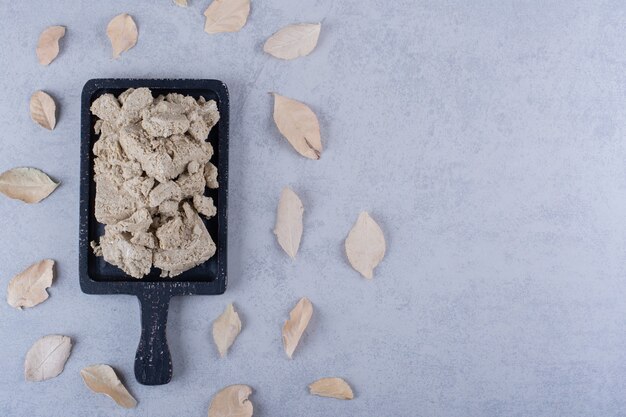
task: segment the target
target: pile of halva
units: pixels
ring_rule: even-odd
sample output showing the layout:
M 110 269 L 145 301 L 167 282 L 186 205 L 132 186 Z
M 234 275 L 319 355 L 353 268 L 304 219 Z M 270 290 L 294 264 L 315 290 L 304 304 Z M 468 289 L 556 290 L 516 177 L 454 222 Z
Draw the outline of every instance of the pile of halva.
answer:
M 216 101 L 176 94 L 154 97 L 148 88 L 130 88 L 116 97 L 111 94 L 102 94 L 92 104 L 90 110 L 96 116 L 95 131 L 101 137 L 94 143 L 95 216 L 98 222 L 105 224 L 105 232 L 98 242 L 90 242 L 95 254 L 136 278 L 141 278 L 149 273 L 153 266 L 162 270 L 161 277 L 173 277 L 204 262 L 214 255 L 216 247 L 200 216 L 211 217 L 217 213 L 212 198 L 205 196 L 205 188 L 218 188 L 217 169 L 210 161 L 213 154 L 213 147 L 207 140 L 210 130 L 220 120 Z

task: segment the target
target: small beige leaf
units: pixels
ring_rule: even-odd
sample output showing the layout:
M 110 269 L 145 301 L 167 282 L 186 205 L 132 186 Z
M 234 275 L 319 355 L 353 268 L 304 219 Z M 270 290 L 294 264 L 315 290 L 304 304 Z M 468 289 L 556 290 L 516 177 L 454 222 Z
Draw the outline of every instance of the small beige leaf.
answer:
M 311 394 L 320 396 L 346 400 L 350 400 L 354 398 L 353 391 L 347 382 L 340 378 L 332 377 L 334 378 L 323 378 L 316 381 L 309 385 L 310 392 Z
M 300 243 L 303 230 L 303 226 L 302 222 L 304 209 L 301 201 L 297 195 L 291 189 L 286 187 L 282 190 L 278 207 L 275 227 L 274 232 L 280 245 L 291 258 L 295 259 Z
M 223 313 L 213 322 L 213 338 L 218 350 L 220 357 L 224 357 L 230 347 L 234 342 L 241 330 L 242 325 L 239 316 L 235 310 L 232 303 L 227 306 L 227 307 Z
M 319 124 L 316 114 L 306 105 L 298 101 L 273 93 L 274 97 L 274 111 L 273 116 L 277 127 L 281 133 L 289 142 L 293 146 L 296 151 L 307 158 L 316 160 L 320 158 L 322 147 Z
M 24 366 L 26 380 L 37 382 L 53 378 L 57 376 L 63 371 L 65 363 L 69 357 L 72 345 L 69 337 L 61 335 L 48 335 L 36 341 L 27 353 Z
M 53 272 L 54 260 L 46 259 L 32 265 L 25 270 L 14 277 L 8 284 L 7 297 L 8 304 L 18 309 L 25 307 L 29 308 L 39 304 L 46 300 L 49 296 L 46 289 L 51 286 L 53 279 Z
M 52 26 L 47 28 L 41 33 L 36 50 L 36 54 L 41 65 L 47 66 L 56 58 L 59 52 L 59 41 L 65 34 L 66 30 L 64 26 Z
M 38 169 L 32 168 L 21 167 L 15 168 L 0 174 L 0 192 L 10 198 L 17 199 L 30 204 L 37 203 L 44 199 L 54 191 L 59 184 L 54 182 L 44 173 Z
M 108 365 L 102 364 L 85 367 L 80 372 L 80 373 L 86 385 L 94 392 L 104 394 L 113 399 L 119 405 L 125 408 L 133 408 L 137 405 L 137 401 L 127 390 L 121 382 L 113 369 Z
M 252 393 L 252 389 L 246 385 L 231 385 L 218 392 L 213 398 L 209 407 L 208 413 L 208 417 L 251 417 L 253 414 L 253 406 L 251 402 L 248 398 Z
M 317 44 L 321 28 L 321 24 L 295 24 L 284 27 L 267 39 L 264 45 L 264 51 L 269 54 L 275 57 L 286 60 L 291 60 L 311 53 Z
M 109 23 L 107 27 L 107 36 L 109 37 L 113 50 L 113 58 L 118 58 L 120 54 L 129 50 L 137 43 L 138 35 L 137 27 L 133 19 L 130 15 L 124 13 L 114 17 Z
M 235 32 L 240 30 L 246 23 L 250 10 L 250 0 L 214 0 L 205 11 L 206 20 L 204 29 L 206 33 L 212 34 L 224 32 Z
M 30 111 L 31 119 L 41 126 L 49 130 L 53 130 L 56 124 L 56 105 L 51 96 L 42 91 L 37 91 L 30 97 Z
M 303 333 L 308 325 L 313 313 L 313 307 L 310 301 L 306 297 L 302 297 L 290 313 L 290 318 L 285 323 L 282 330 L 282 335 L 284 347 L 287 356 L 291 359 Z
M 174 0 L 174 3 L 179 6 L 182 7 L 187 7 L 188 5 L 187 0 Z
M 347 256 L 352 267 L 366 278 L 371 279 L 373 276 L 373 270 L 382 260 L 385 254 L 386 246 L 384 236 L 382 231 L 378 224 L 371 218 L 367 212 L 361 212 L 356 223 L 351 230 L 345 242 L 345 247 Z

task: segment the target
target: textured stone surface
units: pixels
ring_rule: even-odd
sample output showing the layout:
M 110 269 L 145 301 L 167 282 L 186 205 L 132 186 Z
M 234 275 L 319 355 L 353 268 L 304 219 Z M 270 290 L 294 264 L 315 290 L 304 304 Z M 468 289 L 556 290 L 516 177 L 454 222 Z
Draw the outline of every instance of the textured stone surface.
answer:
M 0 416 L 67 416 L 77 415 L 158 417 L 205 416 L 212 395 L 227 384 L 244 383 L 254 388 L 255 416 L 554 416 L 623 415 L 626 405 L 626 140 L 626 4 L 616 1 L 601 2 L 352 0 L 254 1 L 248 23 L 239 34 L 204 34 L 202 12 L 210 2 L 193 0 L 186 10 L 168 2 L 90 1 L 0 1 L 0 145 L 0 170 L 23 165 L 39 167 L 63 184 L 47 199 L 34 207 L 0 197 L 0 288 L 32 262 L 48 257 L 58 261 L 57 277 L 46 303 L 21 313 L 0 302 Z M 85 81 L 95 77 L 165 77 L 216 78 L 225 81 L 231 91 L 230 282 L 224 296 L 173 299 L 168 330 L 174 368 L 173 381 L 164 387 L 142 387 L 133 379 L 133 361 L 139 335 L 138 300 L 125 296 L 90 296 L 80 293 L 77 274 L 80 91 Z M 318 112 L 325 149 L 320 161 L 310 161 L 298 156 L 279 134 L 271 119 L 271 90 L 302 101 Z M 342 242 L 361 210 L 368 210 L 386 233 L 389 252 L 369 283 L 348 266 Z M 67 334 L 77 343 L 63 373 L 56 380 L 35 384 L 23 382 L 23 355 L 37 338 L 51 333 Z M 319 46 L 310 56 L 287 63 L 262 54 L 263 40 L 285 24 L 322 21 Z M 272 233 L 280 189 L 290 185 L 305 203 L 304 236 L 295 263 L 281 251 Z M 125 411 L 85 388 L 78 370 L 95 362 L 114 365 L 139 403 L 137 410 Z M 310 297 L 316 313 L 292 362 L 284 356 L 279 329 L 300 296 Z M 211 341 L 211 322 L 233 301 L 243 321 L 243 332 L 222 361 Z M 137 45 L 114 61 L 105 31 L 109 19 L 123 11 L 133 15 L 140 31 Z M 57 128 L 46 132 L 29 120 L 28 99 L 39 88 L 54 96 L 59 107 Z M 344 402 L 309 396 L 306 385 L 324 376 L 342 376 L 354 387 L 356 399 Z M 39 65 L 34 51 L 40 31 L 51 25 L 67 25 L 59 56 L 48 68 Z

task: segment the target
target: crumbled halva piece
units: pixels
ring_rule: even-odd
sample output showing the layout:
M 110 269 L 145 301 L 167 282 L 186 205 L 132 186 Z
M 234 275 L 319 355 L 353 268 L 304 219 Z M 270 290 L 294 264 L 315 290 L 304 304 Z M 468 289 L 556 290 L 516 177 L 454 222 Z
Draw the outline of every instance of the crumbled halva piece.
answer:
M 200 165 L 197 161 L 194 160 L 190 162 L 187 167 L 187 171 L 191 174 L 194 174 L 199 171 Z
M 156 238 L 153 233 L 144 231 L 140 231 L 132 234 L 130 241 L 135 244 L 143 246 L 150 249 L 154 249 L 156 246 Z
M 180 188 L 183 198 L 192 197 L 198 194 L 203 194 L 206 186 L 206 184 L 203 173 L 199 171 L 195 172 L 197 173 L 192 174 L 188 172 L 181 174 L 176 181 Z
M 96 241 L 91 241 L 90 243 L 90 247 L 91 247 L 95 256 L 102 256 L 102 250 L 100 246 L 98 245 Z
M 168 200 L 161 203 L 158 208 L 158 213 L 160 217 L 164 219 L 170 217 L 174 217 L 179 211 L 179 201 L 173 200 Z
M 117 132 L 113 125 L 110 123 L 101 119 L 98 119 L 94 125 L 94 131 L 96 134 L 100 134 L 101 136 L 105 136 L 113 134 L 117 135 Z
M 148 109 L 143 110 L 141 126 L 151 137 L 168 137 L 172 135 L 179 135 L 184 133 L 189 129 L 190 121 L 184 113 L 184 107 L 179 104 L 164 101 Z
M 152 224 L 152 216 L 146 208 L 142 208 L 134 213 L 128 218 L 124 220 L 120 221 L 115 224 L 106 226 L 112 230 L 120 232 L 129 232 L 134 233 L 147 231 Z
M 147 87 L 135 89 L 127 95 L 122 106 L 122 111 L 120 115 L 121 119 L 118 123 L 122 124 L 126 124 L 138 122 L 141 118 L 142 111 L 153 104 L 153 97 L 151 92 Z
M 180 248 L 191 239 L 193 230 L 184 223 L 182 216 L 178 215 L 177 216 L 167 221 L 156 230 L 156 236 L 158 243 L 158 247 L 161 249 L 173 249 Z
M 100 96 L 93 102 L 90 108 L 91 113 L 95 115 L 104 121 L 114 124 L 116 124 L 120 116 L 121 111 L 121 107 L 119 102 L 114 95 L 108 93 Z
M 94 160 L 94 179 L 96 183 L 95 210 L 96 219 L 105 225 L 105 232 L 98 242 L 91 242 L 94 254 L 117 266 L 133 277 L 140 278 L 148 274 L 153 266 L 161 269 L 164 277 L 172 277 L 204 262 L 216 253 L 216 247 L 199 213 L 210 218 L 217 213 L 212 199 L 203 195 L 206 187 L 217 188 L 217 168 L 209 162 L 213 154 L 213 148 L 207 140 L 211 129 L 219 120 L 219 113 L 215 101 L 172 93 L 154 98 L 148 87 L 124 90 L 117 98 L 111 94 L 103 94 L 92 103 L 91 112 L 98 117 L 93 129 L 100 137 L 93 146 Z
M 135 212 L 144 206 L 138 201 L 121 186 L 116 184 L 111 176 L 101 175 L 96 182 L 95 211 L 95 216 L 98 222 L 105 224 L 114 224 L 131 216 Z
M 143 185 L 143 179 L 138 177 L 141 177 L 143 173 L 143 169 L 142 169 L 140 164 L 136 161 L 130 161 L 122 165 L 121 166 L 121 174 L 124 179 L 129 181 L 134 179 L 139 178 Z M 150 177 L 146 179 L 151 179 Z
M 183 113 L 189 113 L 196 109 L 199 106 L 197 102 L 193 97 L 189 96 L 185 96 L 181 94 L 175 93 L 170 93 L 165 97 L 168 102 L 173 103 L 180 104 L 183 108 Z
M 135 89 L 133 88 L 129 88 L 123 92 L 118 96 L 118 100 L 122 105 L 125 103 L 126 99 L 129 95 L 135 91 Z
M 208 142 L 200 142 L 196 141 L 187 135 L 174 135 L 164 141 L 165 148 L 169 154 L 173 154 L 173 159 L 177 176 L 184 172 L 191 161 L 197 161 L 200 165 L 204 165 L 210 160 L 213 155 L 213 146 Z
M 210 162 L 208 162 L 204 168 L 204 173 L 206 184 L 208 188 L 214 189 L 218 188 L 218 179 L 217 181 L 218 174 L 217 167 Z
M 100 239 L 100 247 L 105 261 L 119 267 L 132 276 L 136 278 L 140 278 L 149 273 L 152 267 L 153 251 L 141 245 L 130 242 L 129 238 L 122 233 L 105 230 L 105 234 Z
M 189 134 L 197 140 L 204 140 L 208 135 L 211 129 L 219 120 L 219 113 L 217 109 L 216 103 L 212 100 L 208 102 L 201 102 L 198 100 L 197 105 L 194 109 L 186 113 L 190 123 Z
M 163 202 L 167 200 L 180 200 L 182 194 L 180 186 L 174 181 L 171 180 L 166 182 L 158 184 L 157 186 L 153 188 L 149 195 L 149 203 L 150 207 L 157 207 Z
M 198 194 L 199 195 L 194 195 L 192 201 L 195 209 L 199 213 L 209 218 L 215 216 L 217 212 L 217 210 L 213 202 L 213 199 L 210 197 Z
M 152 190 L 155 183 L 155 179 L 150 177 L 141 176 L 137 176 L 124 181 L 123 185 L 122 185 L 125 190 L 137 200 L 143 203 L 144 205 L 148 205 L 147 201 L 148 197 Z M 124 176 L 124 172 L 122 172 L 122 176 Z
M 195 111 L 196 114 L 202 118 L 210 129 L 218 123 L 220 116 L 217 107 L 217 103 L 213 100 L 208 101 L 201 100 L 203 101 L 198 100 L 199 107 Z M 190 114 L 190 120 L 193 120 L 195 116 L 193 111 Z
M 162 226 L 157 232 L 157 237 L 159 241 L 159 249 L 154 252 L 154 265 L 162 270 L 161 277 L 173 277 L 206 261 L 215 254 L 216 247 L 201 219 L 188 203 L 183 203 L 183 214 Z

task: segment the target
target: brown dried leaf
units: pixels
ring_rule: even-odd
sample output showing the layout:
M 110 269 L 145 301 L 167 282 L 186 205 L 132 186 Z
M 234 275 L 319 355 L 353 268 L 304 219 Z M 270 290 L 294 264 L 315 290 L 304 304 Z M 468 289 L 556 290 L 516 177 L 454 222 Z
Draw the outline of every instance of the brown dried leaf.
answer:
M 210 34 L 225 32 L 235 32 L 240 30 L 246 23 L 250 10 L 250 0 L 214 0 L 205 11 L 206 20 L 204 30 Z
M 65 363 L 69 357 L 72 345 L 69 337 L 61 335 L 48 335 L 36 341 L 27 353 L 24 366 L 26 380 L 35 382 L 42 381 L 56 377 L 63 371 Z
M 385 254 L 386 246 L 384 236 L 382 231 L 378 224 L 371 218 L 367 212 L 361 212 L 356 223 L 351 230 L 345 242 L 345 247 L 347 256 L 352 267 L 366 278 L 371 279 L 373 276 L 373 270 L 382 260 Z
M 137 27 L 133 19 L 130 15 L 124 13 L 114 17 L 109 23 L 107 27 L 107 36 L 109 37 L 113 50 L 113 58 L 118 58 L 120 54 L 129 50 L 137 43 L 138 35 Z
M 304 209 L 301 201 L 297 195 L 289 188 L 285 186 L 281 193 L 274 232 L 280 245 L 291 258 L 295 259 L 300 243 L 303 230 L 303 226 L 302 221 Z
M 30 97 L 30 113 L 32 120 L 41 126 L 49 130 L 53 130 L 56 124 L 56 104 L 50 95 L 42 91 L 37 91 Z
M 85 367 L 80 372 L 80 373 L 86 385 L 94 392 L 104 394 L 113 399 L 119 405 L 125 408 L 133 408 L 137 405 L 137 401 L 127 390 L 121 382 L 113 369 L 108 365 L 102 364 Z
M 36 50 L 36 54 L 41 65 L 47 66 L 56 58 L 59 52 L 59 41 L 65 34 L 66 28 L 63 26 L 50 26 L 41 33 Z
M 321 23 L 316 24 L 295 24 L 284 27 L 267 39 L 264 45 L 264 51 L 269 54 L 275 57 L 286 60 L 290 60 L 307 55 L 313 51 L 317 44 L 321 28 Z
M 37 203 L 44 199 L 54 191 L 59 184 L 54 182 L 44 173 L 38 169 L 32 168 L 21 167 L 15 168 L 0 174 L 0 192 L 10 198 L 17 199 L 30 204 Z
M 187 7 L 188 5 L 187 0 L 174 0 L 174 3 L 179 6 L 182 7 Z
M 208 417 L 251 417 L 253 414 L 253 406 L 251 402 L 248 398 L 252 393 L 252 389 L 246 385 L 231 385 L 218 392 L 213 398 L 209 407 L 208 413 Z
M 314 112 L 305 104 L 295 100 L 273 93 L 274 97 L 274 111 L 273 116 L 277 127 L 281 133 L 289 142 L 297 152 L 306 157 L 315 160 L 319 159 L 322 151 L 319 122 Z
M 310 392 L 311 394 L 320 396 L 346 400 L 350 400 L 354 398 L 353 391 L 347 382 L 340 378 L 332 377 L 334 378 L 323 378 L 316 381 L 309 385 Z
M 235 310 L 232 303 L 227 306 L 225 310 L 213 323 L 213 338 L 218 350 L 220 357 L 224 357 L 230 347 L 234 342 L 241 330 L 242 325 L 239 316 Z
M 291 359 L 303 333 L 308 325 L 313 313 L 313 307 L 311 302 L 305 297 L 302 297 L 290 313 L 290 318 L 285 323 L 282 330 L 282 335 L 284 347 L 287 356 Z
M 32 307 L 41 303 L 47 299 L 49 295 L 46 289 L 51 286 L 53 279 L 53 271 L 54 261 L 49 259 L 45 259 L 28 267 L 27 269 L 17 275 L 9 282 L 7 292 L 7 301 L 9 305 L 18 309 Z

